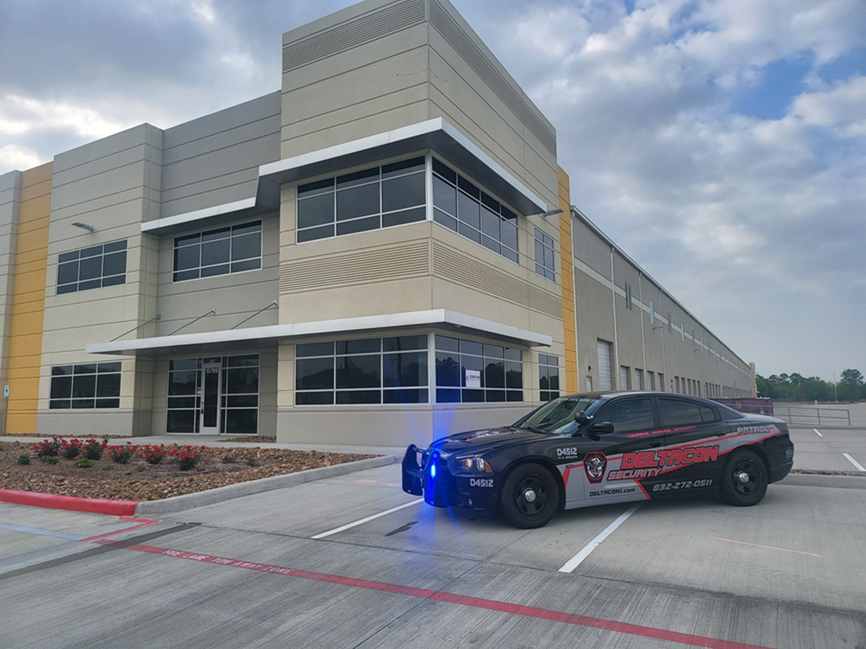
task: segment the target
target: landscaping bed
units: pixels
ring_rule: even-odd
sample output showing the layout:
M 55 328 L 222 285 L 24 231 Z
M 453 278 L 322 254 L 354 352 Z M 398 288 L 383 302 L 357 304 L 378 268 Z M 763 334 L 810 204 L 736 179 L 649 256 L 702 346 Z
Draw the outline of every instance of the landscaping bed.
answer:
M 213 448 L 187 445 L 141 446 L 131 444 L 107 445 L 104 441 L 94 440 L 87 448 L 87 440 L 43 440 L 37 443 L 0 443 L 0 489 L 12 489 L 81 497 L 140 501 L 155 500 L 207 490 L 232 484 L 369 458 L 374 456 L 311 451 L 253 448 Z

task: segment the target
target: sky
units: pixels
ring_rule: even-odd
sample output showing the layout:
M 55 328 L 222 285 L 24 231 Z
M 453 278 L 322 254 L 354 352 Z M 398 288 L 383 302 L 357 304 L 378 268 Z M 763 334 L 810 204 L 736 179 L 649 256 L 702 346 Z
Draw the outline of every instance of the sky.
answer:
M 572 201 L 607 232 L 707 326 L 763 375 L 792 371 L 831 379 L 846 367 L 866 368 L 866 1 L 862 0 L 451 0 L 558 130 L 558 158 L 571 176 Z M 280 88 L 280 33 L 347 5 L 350 1 L 242 0 L 62 1 L 2 0 L 0 7 L 0 172 L 32 167 L 65 150 L 145 121 L 164 128 Z

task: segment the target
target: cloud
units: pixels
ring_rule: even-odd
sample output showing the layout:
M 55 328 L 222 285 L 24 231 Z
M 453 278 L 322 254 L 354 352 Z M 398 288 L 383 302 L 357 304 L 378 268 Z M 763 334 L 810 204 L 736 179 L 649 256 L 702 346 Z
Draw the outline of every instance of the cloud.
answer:
M 44 100 L 12 94 L 8 94 L 0 97 L 0 134 L 11 135 L 19 135 L 31 133 L 35 131 L 49 131 L 53 130 L 70 132 L 82 138 L 98 139 L 124 129 L 133 124 L 110 119 L 90 108 L 63 101 Z
M 622 0 L 501 0 L 497 2 L 453 0 L 462 13 L 557 128 L 560 161 L 571 174 L 572 199 L 731 347 L 766 372 L 796 370 L 828 376 L 847 364 L 866 368 L 861 329 L 866 317 L 866 287 L 861 259 L 866 236 L 866 76 L 866 61 L 842 64 L 861 53 L 866 14 L 862 0 Z M 280 32 L 350 4 L 350 0 L 325 0 L 315 3 L 262 0 L 255 5 L 227 0 L 92 3 L 83 8 L 69 4 L 6 0 L 0 6 L 0 169 L 25 168 L 81 143 L 145 120 L 164 127 L 276 90 L 280 84 Z M 792 61 L 801 77 L 790 83 L 771 120 L 750 112 L 736 99 L 753 90 L 775 96 L 769 66 Z M 823 72 L 834 68 L 832 82 Z
M 801 94 L 795 101 L 792 112 L 794 116 L 802 120 L 805 124 L 827 128 L 848 137 L 866 137 L 866 76 L 857 76 L 824 91 Z
M 27 169 L 38 165 L 45 161 L 36 152 L 25 147 L 12 144 L 0 146 L 0 173 L 10 170 L 17 169 Z

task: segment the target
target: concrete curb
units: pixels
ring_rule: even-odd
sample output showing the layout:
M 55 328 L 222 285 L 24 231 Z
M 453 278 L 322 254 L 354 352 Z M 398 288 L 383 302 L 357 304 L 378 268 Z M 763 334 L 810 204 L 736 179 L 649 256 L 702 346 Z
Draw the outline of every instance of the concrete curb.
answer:
M 272 490 L 294 486 L 313 481 L 344 475 L 355 472 L 389 465 L 400 461 L 394 456 L 383 456 L 293 473 L 233 484 L 201 492 L 177 496 L 160 500 L 139 502 L 135 510 L 135 514 L 160 514 L 173 513 Z
M 0 489 L 0 502 L 45 508 L 120 516 L 130 516 L 134 514 L 138 503 L 134 501 L 88 498 L 58 495 L 50 493 Z

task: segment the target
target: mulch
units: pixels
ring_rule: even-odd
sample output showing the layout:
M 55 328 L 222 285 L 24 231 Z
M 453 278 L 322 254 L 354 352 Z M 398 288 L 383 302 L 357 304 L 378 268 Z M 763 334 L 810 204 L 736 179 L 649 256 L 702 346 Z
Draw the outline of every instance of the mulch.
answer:
M 364 459 L 375 456 L 323 452 L 260 448 L 220 448 L 198 447 L 202 458 L 198 466 L 188 471 L 181 471 L 177 463 L 167 456 L 160 465 L 151 465 L 136 455 L 127 465 L 114 463 L 107 452 L 86 469 L 77 466 L 78 458 L 71 460 L 60 457 L 57 464 L 46 463 L 39 459 L 28 442 L 0 443 L 0 488 L 42 492 L 70 496 L 140 501 L 161 499 L 205 490 L 237 483 Z M 30 465 L 20 465 L 16 462 L 23 453 L 30 456 Z

